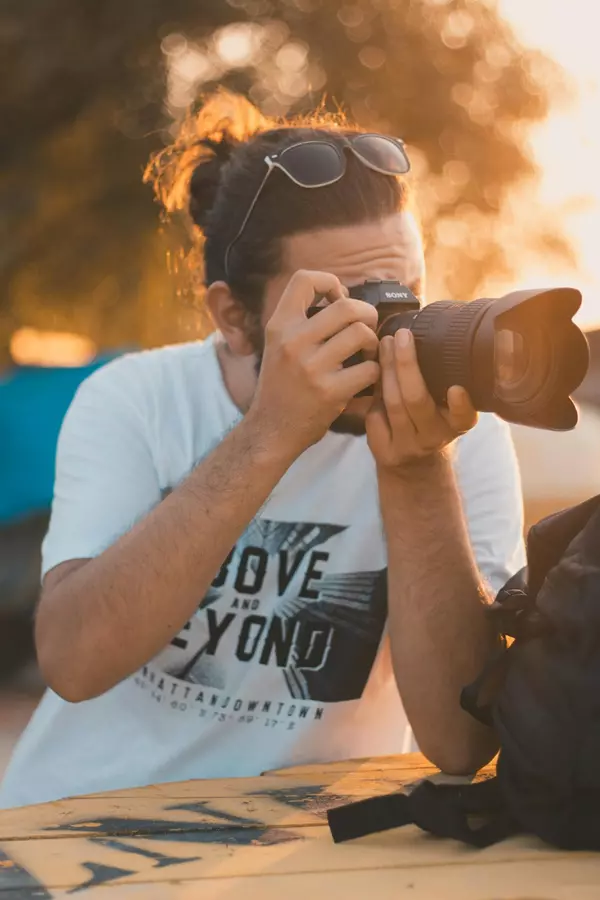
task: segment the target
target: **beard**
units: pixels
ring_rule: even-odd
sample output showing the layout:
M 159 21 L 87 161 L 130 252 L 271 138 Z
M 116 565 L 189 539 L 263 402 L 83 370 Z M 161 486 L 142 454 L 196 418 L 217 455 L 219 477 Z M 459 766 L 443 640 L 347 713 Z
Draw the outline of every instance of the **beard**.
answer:
M 329 430 L 334 433 L 359 437 L 366 435 L 366 427 L 364 419 L 354 414 L 343 412 L 330 425 Z

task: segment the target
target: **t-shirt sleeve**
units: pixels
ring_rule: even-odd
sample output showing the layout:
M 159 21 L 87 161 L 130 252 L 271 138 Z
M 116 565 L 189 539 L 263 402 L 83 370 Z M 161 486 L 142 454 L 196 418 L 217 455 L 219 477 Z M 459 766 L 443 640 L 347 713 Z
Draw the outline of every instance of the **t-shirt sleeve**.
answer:
M 42 548 L 42 577 L 63 561 L 96 557 L 127 531 L 161 499 L 160 483 L 154 456 L 152 410 L 146 400 L 134 359 L 125 357 L 103 367 L 82 383 L 65 417 L 58 442 L 53 502 L 49 529 Z
M 479 571 L 493 592 L 497 593 L 510 577 L 526 564 L 523 531 L 523 504 L 520 474 L 509 426 L 492 414 L 482 414 L 479 423 L 459 441 L 456 466 L 471 543 Z

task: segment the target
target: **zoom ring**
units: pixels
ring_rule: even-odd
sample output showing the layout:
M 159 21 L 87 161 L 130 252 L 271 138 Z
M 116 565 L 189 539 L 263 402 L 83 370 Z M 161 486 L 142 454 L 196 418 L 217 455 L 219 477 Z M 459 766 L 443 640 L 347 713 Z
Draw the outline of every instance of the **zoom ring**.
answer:
M 460 301 L 441 301 L 424 308 L 413 323 L 412 332 L 417 342 L 422 342 L 423 350 L 427 346 L 434 320 L 441 315 L 444 321 L 444 330 L 441 357 L 429 361 L 441 375 L 445 389 L 453 384 L 470 385 L 470 353 L 466 352 L 465 339 L 473 326 L 474 319 L 478 318 L 477 313 L 489 305 L 489 299 L 468 302 Z
M 443 367 L 448 376 L 451 372 L 455 384 L 470 385 L 470 370 L 471 356 L 470 352 L 466 352 L 465 339 L 472 327 L 477 309 L 488 307 L 489 301 L 485 300 L 479 300 L 468 303 L 458 303 L 459 307 L 450 318 L 447 327 L 446 338 L 444 342 Z

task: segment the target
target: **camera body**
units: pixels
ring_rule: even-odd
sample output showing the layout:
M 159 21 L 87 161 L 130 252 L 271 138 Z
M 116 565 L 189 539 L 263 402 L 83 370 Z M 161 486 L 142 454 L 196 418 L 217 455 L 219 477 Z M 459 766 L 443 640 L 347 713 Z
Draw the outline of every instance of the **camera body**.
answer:
M 419 300 L 409 288 L 399 282 L 388 280 L 369 279 L 361 284 L 349 288 L 349 296 L 354 299 L 358 299 L 375 307 L 378 312 L 378 332 L 387 320 L 392 316 L 407 313 L 416 313 L 422 308 Z M 315 301 L 306 313 L 310 317 L 320 311 L 327 304 L 323 295 L 316 295 Z M 404 326 L 400 322 L 394 330 Z M 392 330 L 385 333 L 393 333 Z
M 387 334 L 393 334 L 402 327 L 410 328 L 414 315 L 420 311 L 421 305 L 419 300 L 409 288 L 397 281 L 373 279 L 369 279 L 360 284 L 349 288 L 349 296 L 367 303 L 375 307 L 378 313 L 378 321 L 377 334 L 380 338 Z M 323 295 L 317 295 L 314 303 L 306 313 L 310 317 L 320 311 L 327 304 Z M 360 352 L 353 355 L 343 362 L 344 368 L 363 362 L 364 355 Z M 369 387 L 359 393 L 357 397 L 372 396 L 374 392 L 373 387 Z
M 379 326 L 391 315 L 399 313 L 417 311 L 421 309 L 421 303 L 411 290 L 400 282 L 373 279 L 369 279 L 359 285 L 351 287 L 349 291 L 350 297 L 361 300 L 373 306 L 378 310 L 379 320 Z

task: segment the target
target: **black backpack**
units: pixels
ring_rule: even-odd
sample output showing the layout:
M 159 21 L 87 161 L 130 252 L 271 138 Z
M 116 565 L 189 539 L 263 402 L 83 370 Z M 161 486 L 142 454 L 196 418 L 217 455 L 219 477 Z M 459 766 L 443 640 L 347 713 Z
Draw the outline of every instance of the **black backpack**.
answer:
M 395 793 L 328 810 L 328 819 L 333 839 L 337 842 L 411 823 L 435 835 L 454 838 L 476 847 L 486 847 L 513 834 L 532 834 L 561 849 L 600 850 L 600 495 L 579 505 L 542 520 L 530 530 L 527 542 L 527 566 L 505 585 L 488 612 L 504 644 L 476 681 L 462 692 L 461 706 L 481 721 L 494 726 L 501 745 L 494 778 L 464 785 L 446 785 L 423 781 L 407 794 Z M 493 699 L 486 705 L 480 703 L 481 694 L 493 685 Z

